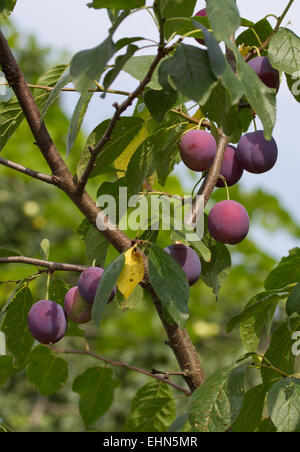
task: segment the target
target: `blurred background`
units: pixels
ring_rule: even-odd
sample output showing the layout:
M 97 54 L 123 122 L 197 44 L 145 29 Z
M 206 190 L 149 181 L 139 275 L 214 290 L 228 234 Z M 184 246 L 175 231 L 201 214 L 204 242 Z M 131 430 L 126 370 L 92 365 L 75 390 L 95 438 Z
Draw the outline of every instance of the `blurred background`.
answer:
M 251 230 L 247 240 L 235 247 L 230 247 L 234 267 L 221 290 L 217 303 L 213 292 L 200 282 L 192 288 L 190 304 L 191 313 L 188 328 L 208 375 L 217 369 L 231 363 L 243 351 L 237 330 L 227 336 L 225 329 L 227 321 L 240 311 L 253 295 L 263 290 L 263 280 L 276 262 L 292 248 L 300 245 L 300 212 L 297 208 L 299 202 L 298 173 L 300 154 L 297 149 L 299 106 L 289 92 L 283 77 L 278 97 L 278 119 L 274 133 L 279 149 L 278 164 L 268 173 L 259 176 L 245 173 L 239 185 L 230 189 L 231 197 L 245 205 L 251 217 Z M 54 261 L 83 264 L 88 264 L 84 243 L 76 232 L 83 218 L 63 193 L 52 187 L 16 173 L 4 167 L 0 167 L 0 207 L 1 211 L 0 234 L 0 246 L 15 250 L 25 256 L 40 257 L 40 241 L 46 237 L 51 243 L 50 259 Z M 69 62 L 73 54 L 80 50 L 95 46 L 105 38 L 109 25 L 105 12 L 88 9 L 84 0 L 55 0 L 44 2 L 19 0 L 9 25 L 4 30 L 28 82 L 35 83 L 41 74 L 55 64 Z M 119 359 L 146 369 L 177 370 L 176 362 L 164 341 L 165 334 L 150 301 L 145 298 L 134 311 L 121 312 L 114 303 L 109 305 L 99 332 L 91 325 L 84 326 L 93 350 L 112 359 Z M 87 368 L 98 364 L 90 358 L 68 357 L 70 376 L 66 386 L 56 395 L 46 398 L 37 394 L 22 372 L 0 389 L 0 416 L 16 431 L 82 431 L 84 427 L 78 412 L 78 395 L 72 392 L 72 379 Z M 118 99 L 112 94 L 103 99 L 97 93 L 90 104 L 81 132 L 69 157 L 65 153 L 68 122 L 78 99 L 78 94 L 65 93 L 47 115 L 46 122 L 53 140 L 73 171 L 88 135 L 95 126 L 112 115 L 112 104 Z M 112 408 L 94 427 L 101 431 L 120 431 L 129 412 L 131 399 L 140 386 L 148 381 L 143 376 L 120 369 L 114 369 L 121 382 Z M 43 172 L 49 172 L 36 147 L 28 127 L 24 121 L 1 153 L 4 157 Z M 14 282 L 34 273 L 36 269 L 22 265 L 0 265 L 0 306 L 4 305 L 17 284 Z M 255 22 L 270 13 L 281 15 L 287 1 L 254 1 L 250 2 L 237 1 L 242 16 Z M 156 33 L 151 21 L 145 13 L 137 13 L 121 27 L 117 37 L 142 34 L 155 39 Z M 163 191 L 183 194 L 190 193 L 195 182 L 194 176 L 179 164 Z M 297 1 L 283 24 L 300 35 L 300 23 L 294 19 L 300 15 L 300 6 Z M 113 87 L 129 91 L 136 87 L 136 81 L 123 72 Z M 30 285 L 36 300 L 44 296 L 45 288 L 44 276 Z M 88 184 L 90 192 L 95 199 L 97 189 L 104 179 L 101 175 Z M 74 348 L 83 348 L 81 338 L 62 339 Z M 215 190 L 212 202 L 226 198 L 224 189 Z M 59 274 L 74 286 L 79 275 Z M 178 414 L 184 413 L 186 401 L 178 397 Z M 168 245 L 169 236 L 162 234 L 160 240 L 161 245 Z M 195 12 L 204 7 L 204 1 L 198 1 Z M 256 381 L 254 373 L 249 376 L 249 385 Z M 282 314 L 279 308 L 275 321 L 280 321 Z M 110 249 L 108 259 L 115 257 L 115 252 Z M 147 49 L 147 53 L 154 53 L 155 49 Z

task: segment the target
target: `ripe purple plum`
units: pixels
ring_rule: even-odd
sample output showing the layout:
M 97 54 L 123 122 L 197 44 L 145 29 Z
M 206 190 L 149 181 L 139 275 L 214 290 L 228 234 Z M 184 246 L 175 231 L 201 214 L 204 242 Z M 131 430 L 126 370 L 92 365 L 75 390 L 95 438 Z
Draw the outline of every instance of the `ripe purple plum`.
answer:
M 81 273 L 78 283 L 78 287 L 80 294 L 88 304 L 92 305 L 93 304 L 99 283 L 104 271 L 104 269 L 100 267 L 89 267 Z M 116 294 L 116 289 L 114 288 L 108 301 L 109 303 L 113 299 Z
M 272 67 L 267 57 L 256 57 L 249 61 L 249 65 L 256 73 L 264 84 L 269 87 L 274 89 L 279 90 L 280 82 L 280 77 L 279 73 L 276 69 Z
M 201 130 L 190 130 L 182 137 L 180 145 L 180 151 L 181 157 L 186 166 L 190 169 L 194 171 L 204 171 L 208 169 L 212 164 L 217 151 L 217 145 L 214 137 L 209 133 L 205 131 Z
M 63 308 L 58 304 L 50 300 L 40 300 L 33 305 L 28 314 L 28 326 L 31 333 L 34 338 L 41 343 L 44 344 L 56 343 L 64 336 L 67 328 L 67 319 Z
M 204 8 L 202 9 L 195 14 L 196 16 L 205 17 L 207 14 L 206 8 Z M 199 44 L 204 45 L 206 45 L 204 39 L 197 39 L 196 37 L 196 40 Z
M 227 200 L 218 203 L 212 208 L 208 216 L 208 228 L 211 235 L 216 241 L 226 244 L 234 245 L 239 243 L 247 236 L 249 229 L 249 217 L 247 211 L 244 206 L 235 201 Z
M 243 173 L 243 169 L 240 164 L 236 152 L 236 147 L 229 145 L 226 149 L 221 169 L 221 174 L 226 180 L 227 186 L 232 186 L 236 184 L 241 178 Z M 218 187 L 224 187 L 225 185 L 222 179 L 219 179 L 216 185 Z
M 199 280 L 201 273 L 201 263 L 199 258 L 195 251 L 191 248 L 183 244 L 173 244 L 165 248 L 165 251 L 173 257 L 178 263 L 181 267 L 185 273 L 191 287 L 194 284 Z
M 89 322 L 91 319 L 91 311 L 92 307 L 91 304 L 87 303 L 80 294 L 79 290 L 77 286 L 70 289 L 66 294 L 64 301 L 64 309 L 66 314 L 76 323 L 80 324 Z
M 242 167 L 249 172 L 256 174 L 260 174 L 269 171 L 276 163 L 278 156 L 278 147 L 273 137 L 270 142 L 265 139 L 263 131 L 257 131 L 253 132 L 250 132 L 244 135 L 239 142 L 237 149 L 237 156 Z

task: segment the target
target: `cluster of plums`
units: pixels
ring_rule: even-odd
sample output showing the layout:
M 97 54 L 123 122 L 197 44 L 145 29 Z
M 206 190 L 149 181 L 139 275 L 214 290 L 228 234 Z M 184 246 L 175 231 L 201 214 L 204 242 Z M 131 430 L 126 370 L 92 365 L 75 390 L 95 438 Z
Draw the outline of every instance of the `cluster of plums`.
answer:
M 64 336 L 67 328 L 68 317 L 75 322 L 80 324 L 89 322 L 91 319 L 91 313 L 92 307 L 100 280 L 104 271 L 102 267 L 89 267 L 81 273 L 78 282 L 78 286 L 72 287 L 66 294 L 64 301 L 64 307 L 51 300 L 40 300 L 33 305 L 28 314 L 28 326 L 32 336 L 42 344 L 56 343 Z M 110 303 L 116 294 L 116 289 L 114 288 L 108 301 Z
M 225 187 L 224 180 L 226 180 L 227 186 L 234 186 L 241 178 L 244 170 L 257 175 L 268 171 L 275 165 L 278 155 L 278 149 L 274 137 L 268 142 L 264 137 L 264 132 L 260 130 L 247 133 L 240 139 L 237 148 L 231 145 L 227 146 L 221 169 L 221 177 L 217 182 L 216 187 Z M 245 238 L 249 230 L 249 217 L 245 208 L 238 202 L 227 200 L 217 203 L 212 209 L 208 217 L 208 228 L 212 237 L 219 242 L 232 245 L 239 243 Z M 180 152 L 182 160 L 189 169 L 198 172 L 207 171 L 213 163 L 217 150 L 217 144 L 215 138 L 208 132 L 201 130 L 190 130 L 182 137 L 180 145 Z M 251 60 L 248 64 L 256 73 L 265 85 L 278 91 L 280 82 L 279 72 L 271 66 L 267 57 L 258 57 Z M 195 15 L 206 16 L 206 9 L 202 9 Z M 204 40 L 196 39 L 200 44 L 205 45 Z

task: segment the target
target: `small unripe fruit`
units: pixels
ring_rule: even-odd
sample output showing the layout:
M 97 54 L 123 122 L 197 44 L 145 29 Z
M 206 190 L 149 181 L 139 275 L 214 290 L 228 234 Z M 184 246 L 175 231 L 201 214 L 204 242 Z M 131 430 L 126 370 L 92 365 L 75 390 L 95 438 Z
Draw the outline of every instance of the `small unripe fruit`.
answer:
M 278 156 L 278 148 L 273 137 L 270 142 L 265 139 L 263 131 L 254 131 L 256 132 L 251 132 L 244 135 L 239 142 L 237 149 L 237 156 L 241 166 L 246 170 L 252 173 L 257 174 L 263 173 L 269 171 L 276 163 Z
M 67 328 L 67 320 L 63 308 L 58 304 L 50 300 L 40 300 L 32 306 L 28 314 L 28 326 L 31 333 L 34 338 L 41 343 L 44 344 L 57 343 L 64 335 Z
M 66 314 L 76 323 L 88 323 L 91 319 L 91 312 L 92 306 L 84 300 L 79 291 L 77 286 L 70 289 L 66 294 L 64 301 L 64 309 Z
M 205 17 L 206 17 L 207 13 L 206 8 L 202 9 L 195 14 L 196 16 Z M 204 39 L 200 39 L 196 38 L 196 40 L 199 44 L 204 45 L 206 45 Z
M 236 152 L 236 148 L 230 145 L 226 149 L 221 169 L 221 174 L 226 180 L 227 186 L 232 186 L 236 184 L 241 178 L 243 173 L 243 169 L 240 164 Z M 224 187 L 225 185 L 222 179 L 219 179 L 216 185 L 218 187 Z
M 227 200 L 218 203 L 212 208 L 208 216 L 208 228 L 211 235 L 216 241 L 226 244 L 234 245 L 242 241 L 247 236 L 249 229 L 249 217 L 246 209 L 239 202 Z
M 84 299 L 87 302 L 92 305 L 93 304 L 100 280 L 103 274 L 104 269 L 100 267 L 89 267 L 81 273 L 78 283 L 78 287 L 80 294 Z M 108 302 L 112 301 L 112 300 L 116 294 L 116 289 L 114 288 Z
M 215 140 L 213 136 L 209 133 L 205 131 L 201 130 L 190 130 L 182 137 L 180 145 L 180 151 L 181 157 L 186 166 L 190 169 L 194 171 L 204 171 L 208 169 L 212 164 L 216 154 L 217 150 L 217 145 Z
M 274 89 L 279 90 L 280 82 L 280 74 L 276 69 L 272 67 L 267 57 L 257 57 L 249 61 L 249 65 L 256 73 L 264 84 L 269 87 Z
M 181 267 L 185 273 L 191 287 L 194 284 L 199 280 L 201 273 L 201 263 L 199 258 L 196 252 L 192 248 L 188 247 L 183 244 L 173 244 L 165 248 L 165 251 L 173 257 L 178 263 Z

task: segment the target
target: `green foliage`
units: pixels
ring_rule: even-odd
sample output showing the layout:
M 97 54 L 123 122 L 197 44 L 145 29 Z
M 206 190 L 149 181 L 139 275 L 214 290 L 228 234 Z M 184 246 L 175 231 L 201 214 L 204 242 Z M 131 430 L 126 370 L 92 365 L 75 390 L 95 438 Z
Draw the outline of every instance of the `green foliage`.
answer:
M 89 3 L 88 4 L 89 7 L 97 9 L 105 8 L 112 9 L 128 9 L 137 8 L 142 6 L 145 4 L 145 0 L 129 0 L 125 2 L 122 0 L 93 0 L 93 2 Z
M 264 18 L 252 26 L 251 26 L 237 37 L 236 41 L 236 45 L 239 46 L 244 44 L 244 46 L 254 46 L 258 47 L 262 45 L 271 35 L 273 30 L 268 20 Z
M 115 389 L 119 384 L 118 380 L 114 378 L 112 369 L 99 367 L 88 368 L 83 374 L 76 377 L 73 384 L 73 391 L 80 394 L 79 407 L 80 413 L 86 427 L 91 425 L 108 411 L 113 402 Z
M 231 366 L 217 371 L 212 375 L 198 388 L 194 391 L 190 399 L 189 408 L 189 420 L 194 432 L 226 432 L 236 419 L 242 407 L 243 399 L 243 381 L 245 372 L 245 368 L 235 368 Z
M 300 282 L 300 269 L 299 265 L 300 261 L 300 251 L 299 247 L 289 251 L 289 257 L 283 257 L 279 264 L 268 276 L 265 282 L 265 289 L 270 290 L 284 288 L 290 284 Z
M 259 426 L 262 419 L 266 396 L 268 389 L 268 385 L 261 384 L 251 389 L 245 393 L 244 398 L 243 405 L 241 410 L 236 420 L 231 427 L 233 432 L 255 432 Z
M 300 428 L 300 414 L 299 410 L 300 396 L 300 381 L 295 378 L 287 378 L 276 383 L 270 390 L 268 394 L 268 407 L 271 419 L 279 432 L 299 432 Z
M 235 32 L 240 25 L 240 16 L 236 4 L 235 0 L 225 0 L 221 3 L 217 0 L 207 0 L 207 14 L 212 30 L 213 28 L 214 36 L 220 41 L 224 40 L 229 39 L 231 35 Z
M 169 386 L 161 381 L 155 380 L 140 388 L 132 400 L 130 414 L 123 429 L 124 432 L 165 432 L 169 426 L 175 419 L 176 409 L 175 401 Z
M 185 274 L 175 259 L 155 244 L 151 244 L 151 247 L 149 255 L 149 273 L 150 281 L 157 295 L 161 301 L 163 306 L 174 321 L 182 328 L 185 326 L 189 313 L 188 305 L 189 293 L 189 285 Z
M 295 33 L 290 30 L 286 28 L 281 28 L 272 38 L 269 45 L 268 50 L 268 57 L 272 66 L 279 70 L 288 74 L 292 75 L 300 70 L 299 62 L 300 48 L 300 39 Z
M 48 347 L 40 345 L 32 350 L 27 367 L 27 377 L 29 381 L 35 385 L 37 391 L 44 396 L 48 396 L 55 393 L 61 389 L 65 383 L 68 377 L 68 366 L 67 362 L 53 354 Z

